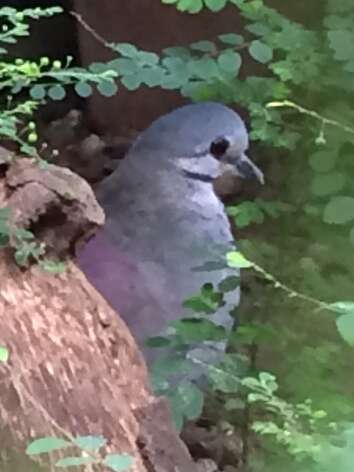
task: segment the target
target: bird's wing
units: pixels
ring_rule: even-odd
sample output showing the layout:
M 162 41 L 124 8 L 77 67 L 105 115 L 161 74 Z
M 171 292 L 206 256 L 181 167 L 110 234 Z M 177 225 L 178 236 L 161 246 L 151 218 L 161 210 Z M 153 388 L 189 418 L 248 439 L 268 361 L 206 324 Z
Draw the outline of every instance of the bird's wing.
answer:
M 92 285 L 100 292 L 113 308 L 126 322 L 135 338 L 142 342 L 146 337 L 159 334 L 168 321 L 176 318 L 181 310 L 173 293 L 169 293 L 169 277 L 163 267 L 155 263 L 147 261 L 136 261 L 134 255 L 123 251 L 109 239 L 103 230 L 102 230 L 82 248 L 77 255 L 78 264 Z

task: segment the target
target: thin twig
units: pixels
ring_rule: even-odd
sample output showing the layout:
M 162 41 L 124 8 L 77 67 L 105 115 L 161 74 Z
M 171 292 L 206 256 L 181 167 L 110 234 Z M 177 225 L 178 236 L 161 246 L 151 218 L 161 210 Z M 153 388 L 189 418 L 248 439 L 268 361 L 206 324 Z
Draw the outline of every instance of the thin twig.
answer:
M 107 48 L 111 49 L 110 46 L 109 42 L 107 41 L 100 35 L 87 23 L 86 22 L 81 15 L 74 11 L 70 11 L 69 14 L 73 16 L 83 28 L 91 34 L 99 43 Z
M 351 134 L 354 134 L 354 129 L 337 121 L 323 116 L 313 110 L 308 109 L 291 101 L 285 100 L 280 102 L 270 102 L 266 104 L 266 108 L 284 108 L 286 107 L 296 109 L 298 112 L 309 115 L 317 120 L 321 121 L 323 127 L 326 125 L 330 125 L 341 129 Z

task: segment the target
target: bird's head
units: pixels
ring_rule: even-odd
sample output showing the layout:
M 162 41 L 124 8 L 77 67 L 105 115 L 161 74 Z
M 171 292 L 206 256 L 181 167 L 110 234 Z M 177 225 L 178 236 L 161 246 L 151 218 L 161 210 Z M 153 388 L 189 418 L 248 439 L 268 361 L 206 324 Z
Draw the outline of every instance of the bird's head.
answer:
M 248 148 L 248 134 L 244 122 L 236 112 L 221 104 L 208 102 L 183 106 L 160 118 L 142 133 L 136 142 L 135 147 L 155 152 L 158 158 L 159 152 L 163 148 L 165 158 L 188 178 L 210 182 L 220 176 L 227 170 L 242 178 L 252 178 L 264 183 L 264 177 L 262 172 L 247 156 L 245 152 Z

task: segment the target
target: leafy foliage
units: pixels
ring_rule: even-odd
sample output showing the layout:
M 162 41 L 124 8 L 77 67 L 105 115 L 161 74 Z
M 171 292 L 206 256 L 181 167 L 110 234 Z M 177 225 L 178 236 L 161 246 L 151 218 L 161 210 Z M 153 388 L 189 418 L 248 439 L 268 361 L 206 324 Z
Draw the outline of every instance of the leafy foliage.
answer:
M 266 464 L 262 458 L 260 469 L 325 470 L 332 470 L 334 465 L 342 472 L 349 471 L 352 460 L 352 420 L 354 412 L 350 394 L 354 386 L 347 376 L 351 369 L 354 326 L 352 289 L 354 275 L 351 257 L 354 238 L 353 173 L 354 115 L 350 104 L 353 99 L 354 57 L 353 53 L 354 15 L 350 0 L 325 0 L 310 29 L 285 17 L 259 0 L 228 2 L 236 7 L 247 23 L 243 31 L 224 33 L 214 41 L 199 41 L 188 46 L 165 49 L 155 63 L 157 86 L 182 90 L 182 94 L 195 100 L 218 100 L 248 109 L 254 154 L 261 150 L 271 163 L 276 162 L 279 176 L 273 175 L 272 200 L 263 198 L 231 205 L 227 211 L 242 235 L 252 234 L 254 241 L 238 240 L 239 250 L 226 255 L 229 267 L 254 270 L 243 276 L 251 290 L 245 298 L 258 300 L 252 309 L 238 308 L 238 316 L 241 324 L 231 340 L 238 354 L 236 365 L 226 362 L 210 368 L 211 385 L 226 396 L 226 418 L 233 409 L 247 412 L 249 403 L 242 392 L 248 377 L 254 400 L 251 411 L 256 431 L 270 454 Z M 162 1 L 174 5 L 180 10 L 194 13 L 210 6 L 201 0 Z M 203 313 L 204 297 L 202 293 L 186 303 L 198 313 Z M 262 67 L 257 74 L 244 77 L 244 64 L 254 60 Z M 278 385 L 266 369 L 277 371 L 284 400 L 276 395 Z M 265 410 L 274 416 L 268 421 L 264 420 Z M 215 11 L 227 3 L 216 2 Z M 305 398 L 320 406 L 315 410 Z M 258 236 L 253 236 L 256 223 Z M 211 316 L 207 309 L 204 316 Z
M 52 261 L 46 258 L 45 253 L 45 244 L 37 242 L 32 232 L 9 224 L 10 213 L 8 208 L 5 207 L 0 209 L 0 248 L 8 246 L 14 249 L 14 257 L 17 264 L 22 267 L 28 267 L 30 263 L 35 262 L 43 269 L 48 272 L 55 273 L 59 273 L 65 271 L 65 263 Z
M 66 95 L 66 87 L 73 85 L 78 95 L 86 97 L 93 91 L 92 84 L 96 85 L 97 89 L 106 96 L 112 96 L 117 90 L 115 79 L 117 75 L 114 70 L 98 67 L 93 64 L 89 70 L 78 67 L 71 67 L 73 57 L 68 57 L 65 64 L 58 60 L 52 60 L 47 57 L 42 57 L 37 61 L 18 59 L 11 60 L 7 58 L 8 52 L 6 45 L 15 43 L 19 38 L 29 36 L 30 32 L 28 22 L 31 18 L 37 20 L 43 17 L 48 17 L 63 12 L 59 6 L 45 9 L 39 7 L 20 11 L 10 7 L 1 7 L 0 12 L 0 17 L 3 21 L 0 31 L 0 91 L 8 96 L 9 100 L 6 106 L 0 108 L 0 137 L 11 139 L 19 145 L 22 153 L 32 156 L 38 157 L 35 146 L 37 135 L 34 122 L 30 120 L 34 112 L 45 99 L 62 100 Z M 16 98 L 20 92 L 28 90 L 29 94 L 28 100 L 17 102 Z M 22 139 L 24 134 L 27 139 Z
M 44 103 L 46 99 L 61 100 L 66 97 L 66 87 L 73 85 L 78 95 L 86 97 L 93 92 L 92 84 L 96 85 L 100 92 L 107 96 L 113 95 L 118 90 L 114 80 L 117 75 L 113 69 L 101 68 L 93 64 L 89 70 L 77 67 L 71 67 L 72 58 L 68 57 L 64 65 L 58 60 L 52 60 L 46 57 L 41 57 L 38 61 L 9 58 L 6 45 L 15 43 L 19 38 L 28 36 L 30 32 L 28 23 L 30 19 L 38 20 L 43 17 L 48 17 L 63 12 L 59 6 L 45 9 L 39 7 L 20 11 L 10 7 L 1 7 L 0 12 L 2 23 L 0 30 L 0 90 L 3 95 L 8 97 L 6 105 L 0 105 L 0 137 L 17 143 L 20 151 L 24 154 L 35 158 L 42 163 L 36 148 L 38 137 L 33 115 L 38 106 Z M 10 245 L 15 251 L 15 259 L 18 264 L 25 267 L 31 262 L 35 261 L 45 270 L 51 272 L 60 272 L 64 270 L 64 264 L 47 260 L 45 256 L 45 246 L 37 242 L 31 232 L 18 228 L 10 228 L 7 223 L 9 215 L 6 208 L 1 208 L 0 213 L 0 246 Z M 28 92 L 27 96 L 23 101 L 23 95 Z
M 58 460 L 55 465 L 58 467 L 75 467 L 90 465 L 103 465 L 116 472 L 126 470 L 133 464 L 133 458 L 125 454 L 100 454 L 99 450 L 106 445 L 107 441 L 101 436 L 79 436 L 74 438 L 66 439 L 58 437 L 47 437 L 39 438 L 31 442 L 26 449 L 26 453 L 30 456 L 45 454 L 55 451 L 62 451 L 73 446 L 81 450 L 81 455 L 64 457 Z
M 274 376 L 266 372 L 261 372 L 257 378 L 244 378 L 241 383 L 250 392 L 247 396 L 248 402 L 252 405 L 262 405 L 271 415 L 270 420 L 255 421 L 252 426 L 253 430 L 263 436 L 273 437 L 278 444 L 286 449 L 290 455 L 295 458 L 300 467 L 305 466 L 315 470 L 330 470 L 336 460 L 343 463 L 343 455 L 346 462 L 353 459 L 353 450 L 349 452 L 347 448 L 351 442 L 346 444 L 344 448 L 338 446 L 339 439 L 352 434 L 353 423 L 345 425 L 342 429 L 335 422 L 328 422 L 327 413 L 322 410 L 314 410 L 310 398 L 299 404 L 292 404 L 276 396 L 278 385 Z
M 210 386 L 225 399 L 223 415 L 244 413 L 268 454 L 261 454 L 261 470 L 331 470 L 335 467 L 341 472 L 351 471 L 353 460 L 353 407 L 351 395 L 354 385 L 351 377 L 354 324 L 352 293 L 354 270 L 351 259 L 354 237 L 354 190 L 352 184 L 354 137 L 353 92 L 354 54 L 354 15 L 351 0 L 324 0 L 311 28 L 291 20 L 258 0 L 161 0 L 183 12 L 196 13 L 205 8 L 216 13 L 228 4 L 237 8 L 245 23 L 244 31 L 226 32 L 211 40 L 201 40 L 184 47 L 177 46 L 164 49 L 161 54 L 140 50 L 130 43 L 107 44 L 118 56 L 107 64 L 93 63 L 88 71 L 71 67 L 70 57 L 65 65 L 42 57 L 39 61 L 0 62 L 0 88 L 12 95 L 29 89 L 29 101 L 18 104 L 11 102 L 0 114 L 0 134 L 17 142 L 26 154 L 35 155 L 36 131 L 30 120 L 34 109 L 45 99 L 62 100 L 68 85 L 73 85 L 79 96 L 88 97 L 95 87 L 106 96 L 115 94 L 118 83 L 132 91 L 143 85 L 179 91 L 193 100 L 217 100 L 244 107 L 248 111 L 254 155 L 261 150 L 270 164 L 277 162 L 279 174 L 274 180 L 271 199 L 263 198 L 231 205 L 228 211 L 238 230 L 247 237 L 256 223 L 259 236 L 237 241 L 239 250 L 230 252 L 223 263 L 234 269 L 253 269 L 242 272 L 251 289 L 246 298 L 258 300 L 251 307 L 238 309 L 239 327 L 229 340 L 235 352 L 225 356 L 220 364 L 209 366 Z M 168 395 L 179 428 L 185 419 L 198 417 L 203 407 L 203 396 L 199 389 L 185 380 L 177 389 L 165 381 L 166 373 L 188 373 L 192 366 L 183 355 L 187 347 L 208 340 L 226 341 L 226 333 L 212 322 L 212 313 L 222 305 L 226 293 L 239 288 L 238 276 L 225 279 L 218 287 L 206 286 L 184 304 L 197 315 L 174 324 L 172 334 L 151 338 L 150 345 L 174 350 L 175 356 L 159 360 L 153 378 L 157 392 Z M 53 14 L 29 10 L 19 13 L 7 7 L 0 10 L 8 21 L 0 35 L 4 53 L 7 44 L 28 33 L 26 18 Z M 31 257 L 41 257 L 31 238 L 22 234 L 19 259 L 25 262 Z M 128 458 L 112 455 L 105 463 L 114 470 L 121 470 Z M 5 215 L 0 212 L 0 243 L 10 240 Z M 67 457 L 61 465 L 79 465 L 81 457 Z M 246 75 L 245 63 L 257 65 L 257 75 Z M 219 266 L 220 262 L 210 262 L 209 269 Z M 265 370 L 277 372 L 277 378 Z

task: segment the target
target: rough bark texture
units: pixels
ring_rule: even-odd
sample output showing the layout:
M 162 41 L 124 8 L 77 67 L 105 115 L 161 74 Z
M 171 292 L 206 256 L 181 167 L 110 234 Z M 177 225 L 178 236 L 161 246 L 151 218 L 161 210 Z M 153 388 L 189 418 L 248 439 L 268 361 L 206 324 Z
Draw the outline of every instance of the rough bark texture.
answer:
M 0 251 L 0 346 L 5 344 L 11 353 L 8 364 L 0 364 L 0 452 L 8 451 L 10 458 L 13 447 L 21 452 L 32 438 L 51 435 L 65 437 L 80 435 L 103 435 L 108 441 L 107 451 L 130 454 L 135 459 L 131 471 L 195 471 L 195 466 L 185 447 L 172 428 L 168 410 L 164 400 L 155 398 L 149 390 L 145 365 L 136 345 L 125 324 L 90 285 L 76 266 L 68 260 L 66 272 L 59 274 L 49 274 L 34 266 L 24 270 L 15 265 L 10 251 Z M 42 171 L 34 162 L 24 159 L 14 163 L 0 182 L 0 207 L 7 205 L 13 210 L 12 222 L 29 228 L 35 220 L 34 231 L 54 249 L 57 238 L 61 255 L 72 248 L 72 243 L 83 237 L 77 223 L 90 232 L 94 227 L 103 223 L 103 215 L 86 183 L 69 171 L 52 166 Z M 53 208 L 60 209 L 62 217 L 60 225 L 53 226 L 53 217 L 46 218 Z M 1 465 L 1 470 L 30 470 L 28 464 L 17 469 L 18 461 L 7 466 Z M 54 460 L 59 456 L 53 454 L 45 465 L 52 469 Z

